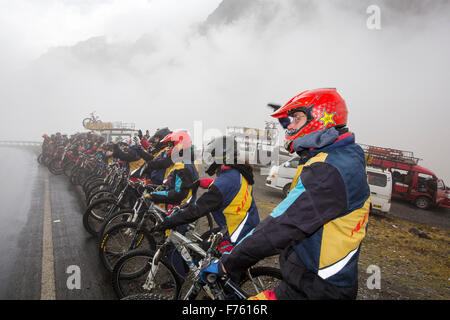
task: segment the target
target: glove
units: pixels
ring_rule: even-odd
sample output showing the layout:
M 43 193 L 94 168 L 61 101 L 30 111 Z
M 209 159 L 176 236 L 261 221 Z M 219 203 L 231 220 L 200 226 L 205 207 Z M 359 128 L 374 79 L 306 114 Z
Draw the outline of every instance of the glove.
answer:
M 285 144 L 284 145 L 285 149 L 290 153 L 293 153 L 294 152 L 293 147 L 293 140 L 286 140 Z
M 204 268 L 200 271 L 200 277 L 206 284 L 207 282 L 207 276 L 210 274 L 216 274 L 219 278 L 225 275 L 224 269 L 222 264 L 220 260 L 218 259 L 213 259 L 215 260 L 211 260 L 209 264 Z
M 200 179 L 200 187 L 206 189 L 208 189 L 214 180 L 215 179 L 209 178 L 204 178 Z

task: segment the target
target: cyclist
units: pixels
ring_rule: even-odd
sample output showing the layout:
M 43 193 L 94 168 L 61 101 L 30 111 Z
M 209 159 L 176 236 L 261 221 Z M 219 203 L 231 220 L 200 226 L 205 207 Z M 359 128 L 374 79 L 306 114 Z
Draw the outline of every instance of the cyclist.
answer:
M 347 108 L 345 102 L 335 89 L 317 89 L 301 92 L 272 114 L 275 118 L 284 119 L 286 131 L 286 149 L 290 152 L 296 152 L 302 159 L 297 169 L 289 195 L 249 235 L 240 242 L 230 254 L 224 255 L 220 261 L 209 266 L 207 271 L 238 273 L 266 257 L 278 254 L 283 280 L 273 291 L 265 291 L 250 299 L 356 299 L 358 284 L 358 261 L 361 243 L 366 233 L 370 203 L 370 192 L 367 180 L 364 152 L 355 142 L 355 137 L 347 128 Z
M 233 248 L 234 244 L 241 240 L 244 236 L 258 224 L 260 220 L 253 195 L 253 188 L 254 180 L 252 168 L 247 164 L 238 164 L 238 154 L 236 141 L 231 137 L 224 136 L 214 139 L 207 144 L 204 153 L 204 157 L 208 157 L 210 163 L 205 172 L 211 176 L 215 175 L 217 176 L 208 187 L 208 191 L 203 194 L 195 204 L 191 204 L 188 208 L 171 217 L 161 224 L 156 227 L 154 231 L 159 231 L 172 228 L 176 226 L 192 222 L 211 212 L 215 220 L 219 227 L 227 226 L 228 231 L 223 242 L 218 247 L 219 251 L 224 252 L 230 252 Z
M 138 151 L 138 146 L 134 139 L 130 138 L 126 143 L 122 143 L 124 147 L 123 150 L 120 148 L 118 143 L 113 142 L 113 150 L 112 154 L 108 154 L 108 156 L 112 155 L 112 157 L 117 158 L 124 161 L 128 164 L 128 171 L 131 177 L 138 172 L 140 168 L 144 165 L 145 161 L 140 155 Z
M 150 198 L 153 202 L 166 205 L 166 209 L 170 210 L 174 206 L 189 202 L 194 202 L 199 184 L 199 175 L 195 163 L 194 154 L 189 134 L 185 131 L 175 131 L 169 134 L 159 142 L 168 145 L 167 151 L 167 155 L 171 160 L 173 164 L 167 170 L 165 182 L 166 190 L 153 192 L 150 194 Z M 186 272 L 188 268 L 175 247 L 171 246 L 166 254 L 171 260 L 181 280 L 183 280 Z M 182 233 L 186 232 L 186 226 L 182 225 L 176 229 Z
M 42 146 L 42 154 L 46 154 L 48 147 L 51 142 L 50 137 L 46 134 L 44 133 L 42 136 L 42 137 L 44 140 Z
M 160 141 L 169 145 L 166 151 L 167 158 L 158 162 L 164 162 L 171 164 L 166 170 L 165 179 L 166 191 L 159 191 L 151 193 L 150 197 L 153 202 L 177 205 L 185 202 L 190 198 L 195 197 L 199 182 L 198 172 L 195 163 L 194 154 L 192 148 L 191 139 L 188 133 L 180 130 L 169 134 Z
M 143 172 L 143 174 L 147 174 L 153 184 L 162 185 L 164 180 L 169 175 L 169 168 L 174 164 L 170 156 L 168 156 L 169 149 L 168 142 L 162 142 L 160 141 L 173 132 L 166 127 L 157 130 L 150 140 L 150 143 L 141 137 L 140 144 L 137 140 L 136 143 L 142 145 L 142 148 L 138 148 L 139 155 L 146 161 L 146 167 Z M 147 143 L 147 147 L 143 144 Z

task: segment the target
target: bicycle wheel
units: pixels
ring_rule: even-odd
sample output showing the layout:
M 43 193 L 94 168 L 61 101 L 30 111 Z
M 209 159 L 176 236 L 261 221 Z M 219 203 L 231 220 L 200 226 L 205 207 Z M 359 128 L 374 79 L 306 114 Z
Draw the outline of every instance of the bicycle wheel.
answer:
M 104 179 L 104 175 L 100 174 L 97 172 L 93 172 L 87 177 L 83 185 L 82 184 L 83 189 L 86 189 L 87 185 L 93 181 L 99 179 Z
M 63 165 L 63 169 L 62 167 L 64 175 L 66 175 L 68 177 L 72 176 L 71 175 L 72 169 L 73 169 L 75 165 L 74 162 L 69 161 L 64 164 Z
M 59 165 L 59 159 L 55 159 L 51 161 L 48 167 L 49 171 L 53 174 L 56 175 L 60 175 L 64 172 L 63 171 L 62 167 L 58 167 Z
M 106 231 L 100 242 L 99 249 L 99 256 L 105 267 L 109 272 L 112 272 L 115 264 L 121 257 L 131 250 L 138 249 L 145 249 L 156 250 L 156 246 L 155 241 L 150 233 L 145 230 L 139 230 L 139 226 L 137 223 L 127 222 L 126 222 L 115 225 Z
M 103 239 L 105 232 L 109 230 L 112 227 L 119 224 L 127 222 L 132 222 L 139 223 L 140 219 L 142 219 L 142 212 L 140 213 L 135 221 L 131 221 L 134 215 L 134 211 L 131 209 L 124 209 L 114 213 L 114 214 L 107 219 L 105 219 L 99 231 L 100 239 Z M 152 215 L 146 217 L 146 220 L 144 226 L 146 230 L 150 230 L 154 226 L 156 222 L 156 218 Z
M 91 169 L 87 168 L 83 168 L 79 171 L 78 176 L 78 184 L 81 186 L 85 183 L 86 179 L 92 174 Z
M 123 300 L 164 300 L 170 300 L 166 297 L 161 295 L 148 293 L 144 293 L 140 294 L 136 294 L 125 297 L 120 300 Z
M 271 267 L 258 266 L 249 269 L 250 275 L 246 272 L 241 279 L 239 283 L 240 288 L 246 293 L 250 296 L 254 296 L 263 291 L 268 290 L 272 290 L 279 285 L 282 280 L 281 272 L 279 269 Z
M 98 233 L 104 220 L 114 213 L 116 211 L 123 209 L 120 204 L 116 204 L 116 199 L 110 198 L 105 198 L 92 203 L 87 208 L 83 215 L 83 224 L 86 230 L 91 234 L 98 237 Z
M 92 119 L 90 118 L 86 118 L 82 120 L 82 124 L 84 128 L 88 129 L 87 127 L 92 121 Z
M 113 199 L 117 199 L 116 195 L 110 191 L 106 190 L 100 190 L 96 192 L 91 194 L 89 197 L 86 197 L 86 205 L 88 206 L 97 201 L 103 199 L 109 198 Z
M 199 234 L 204 234 L 208 232 L 212 232 L 212 231 L 215 227 L 214 221 L 210 213 L 208 213 L 208 214 L 194 221 L 195 227 L 195 232 Z
M 153 278 L 153 283 L 145 283 L 152 268 L 152 260 L 154 255 L 154 251 L 148 250 L 132 250 L 118 260 L 113 270 L 112 277 L 112 284 L 115 292 L 119 299 L 132 295 L 145 293 L 158 295 L 168 300 L 175 300 L 178 294 L 179 286 L 176 274 L 170 264 L 164 258 L 160 261 L 157 267 L 154 271 Z
M 85 190 L 88 190 L 84 192 L 85 194 L 86 199 L 90 198 L 91 195 L 98 191 L 102 191 L 105 190 L 110 191 L 110 187 L 109 184 L 102 181 L 99 181 L 95 183 L 89 185 L 88 189 Z
M 78 185 L 79 183 L 79 177 L 78 177 L 80 173 L 81 169 L 80 167 L 75 167 L 71 170 L 70 179 L 70 180 L 73 185 Z
M 104 180 L 105 179 L 98 176 L 91 176 L 85 180 L 85 182 L 82 187 L 83 191 L 87 194 L 89 194 L 95 190 L 95 186 L 96 187 L 99 185 L 105 184 Z

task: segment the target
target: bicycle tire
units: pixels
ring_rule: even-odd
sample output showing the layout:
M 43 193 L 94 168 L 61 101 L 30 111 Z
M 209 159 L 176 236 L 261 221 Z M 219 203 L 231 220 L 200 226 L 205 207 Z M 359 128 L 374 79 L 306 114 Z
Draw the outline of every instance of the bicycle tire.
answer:
M 70 177 L 71 175 L 71 173 L 75 165 L 73 162 L 70 161 L 63 164 L 62 170 L 63 168 L 63 172 L 65 176 Z
M 115 264 L 120 258 L 130 250 L 143 249 L 156 250 L 156 244 L 153 237 L 146 229 L 142 230 L 138 230 L 139 225 L 137 223 L 127 222 L 126 222 L 115 225 L 106 231 L 99 244 L 99 255 L 102 262 L 106 269 L 110 272 L 112 272 Z M 140 239 L 134 247 L 130 248 L 132 241 L 136 239 L 137 236 Z
M 43 155 L 41 152 L 37 157 L 37 161 L 39 164 L 43 164 Z
M 96 174 L 93 174 L 88 177 L 87 178 L 82 186 L 82 188 L 85 193 L 89 193 L 91 188 L 94 186 L 92 185 L 99 183 L 99 182 L 104 183 L 104 177 L 101 177 Z
M 110 188 L 109 184 L 102 180 L 100 181 L 95 181 L 89 184 L 88 185 L 84 192 L 87 199 L 88 198 L 89 198 L 91 194 L 97 191 L 107 189 L 105 190 L 109 190 Z
M 159 300 L 157 301 L 165 300 L 163 301 L 170 300 L 166 297 L 158 294 L 145 293 L 141 293 L 143 294 L 136 294 L 125 297 L 120 300 L 131 300 L 135 301 L 142 300 Z
M 92 170 L 88 168 L 84 167 L 86 168 L 82 168 L 79 172 L 78 179 L 78 185 L 82 186 L 85 182 L 88 177 L 92 174 Z
M 151 292 L 146 291 L 142 286 L 145 282 L 147 276 L 151 269 L 151 263 L 155 252 L 150 250 L 132 250 L 118 260 L 114 267 L 112 274 L 112 282 L 113 288 L 118 298 L 121 299 L 131 295 L 146 293 L 157 294 L 163 296 L 168 300 L 174 300 L 177 298 L 180 285 L 178 278 L 170 263 L 165 259 L 161 259 L 158 269 L 158 274 L 155 276 L 158 286 Z M 138 261 L 138 272 L 129 272 L 135 259 Z M 135 275 L 134 277 L 129 275 Z
M 78 178 L 79 172 L 81 168 L 76 166 L 72 169 L 70 176 L 70 182 L 74 185 L 78 185 L 79 183 Z
M 91 123 L 92 121 L 92 119 L 90 118 L 86 118 L 82 120 L 82 124 L 84 128 L 89 129 L 85 126 Z
M 49 163 L 48 168 L 51 173 L 55 175 L 61 175 L 63 172 L 62 166 L 61 168 L 57 168 L 57 166 L 60 160 L 56 159 L 54 159 Z
M 85 229 L 92 235 L 97 236 L 101 225 L 109 211 L 112 209 L 109 205 L 112 206 L 114 211 L 124 209 L 119 203 L 118 205 L 116 199 L 109 198 L 105 198 L 94 202 L 88 206 L 83 215 L 83 224 Z M 106 205 L 106 210 L 103 210 L 101 206 Z M 93 210 L 99 210 L 98 212 Z
M 52 160 L 51 156 L 47 155 L 43 157 L 42 162 L 43 165 L 48 166 L 51 160 Z
M 239 283 L 239 287 L 249 296 L 254 296 L 263 291 L 272 290 L 279 285 L 282 280 L 282 277 L 280 269 L 272 267 L 260 266 L 249 268 L 253 281 L 249 277 L 246 271 L 243 275 Z
M 106 190 L 100 190 L 90 195 L 88 199 L 87 197 L 86 203 L 88 206 L 96 201 L 103 199 L 109 198 L 114 199 L 116 200 L 117 198 L 115 194 L 110 191 Z
M 210 233 L 214 230 L 215 226 L 214 221 L 211 214 L 209 212 L 208 214 L 196 220 L 195 223 L 196 224 L 195 231 L 196 232 L 199 234 L 204 234 L 209 232 Z M 205 220 L 206 218 L 206 222 Z
M 133 215 L 134 215 L 134 211 L 131 209 L 124 209 L 116 212 L 107 219 L 105 219 L 99 231 L 99 239 L 103 239 L 105 232 L 109 230 L 112 227 L 118 224 L 126 222 L 134 222 L 130 220 Z M 155 217 L 151 216 L 147 218 L 152 221 L 147 221 L 145 227 L 146 225 L 147 230 L 151 230 L 149 229 L 154 226 L 156 219 Z M 148 223 L 151 222 L 151 224 Z

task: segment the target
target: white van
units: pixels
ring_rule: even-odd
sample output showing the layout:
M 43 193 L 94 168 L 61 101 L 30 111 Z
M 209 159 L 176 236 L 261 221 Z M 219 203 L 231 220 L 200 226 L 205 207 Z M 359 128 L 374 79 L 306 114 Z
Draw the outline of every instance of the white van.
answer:
M 372 167 L 367 167 L 368 180 L 371 193 L 372 210 L 387 213 L 389 212 L 391 204 L 392 184 L 392 177 L 390 171 Z M 272 167 L 266 179 L 265 185 L 282 191 L 283 195 L 286 197 L 289 192 L 292 180 L 295 175 L 298 164 L 299 157 L 293 157 L 280 165 Z
M 389 213 L 391 205 L 392 186 L 393 186 L 391 173 L 388 169 L 384 170 L 380 168 L 371 167 L 369 166 L 367 170 L 368 181 L 371 193 L 372 211 L 379 211 L 385 213 Z

